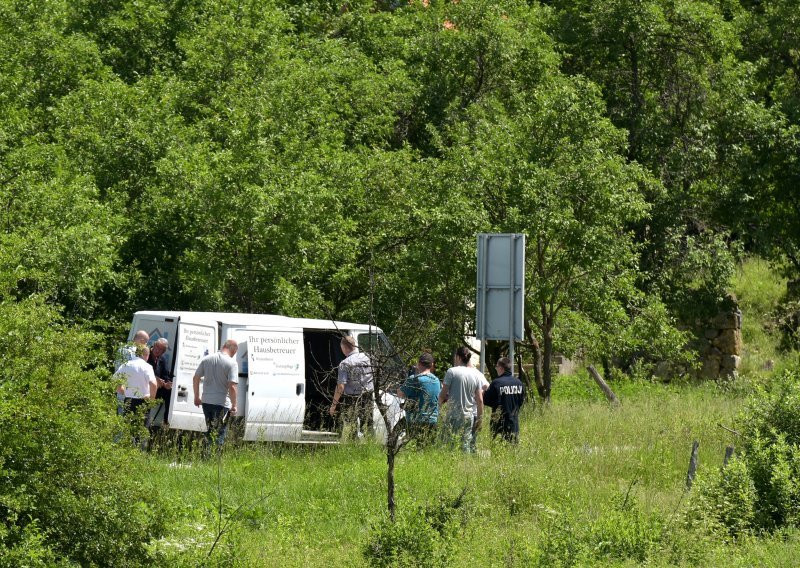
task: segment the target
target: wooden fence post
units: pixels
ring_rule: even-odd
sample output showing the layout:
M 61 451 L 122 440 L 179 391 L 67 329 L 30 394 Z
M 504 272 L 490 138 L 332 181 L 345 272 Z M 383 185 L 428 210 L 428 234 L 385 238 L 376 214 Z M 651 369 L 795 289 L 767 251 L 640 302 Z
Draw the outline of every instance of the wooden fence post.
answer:
M 591 364 L 587 368 L 590 375 L 604 393 L 609 403 L 616 406 L 620 404 L 619 400 L 613 391 L 603 379 L 595 368 Z
M 733 445 L 730 445 L 726 447 L 723 464 L 722 469 L 723 469 L 727 466 L 730 459 L 733 455 L 735 450 Z

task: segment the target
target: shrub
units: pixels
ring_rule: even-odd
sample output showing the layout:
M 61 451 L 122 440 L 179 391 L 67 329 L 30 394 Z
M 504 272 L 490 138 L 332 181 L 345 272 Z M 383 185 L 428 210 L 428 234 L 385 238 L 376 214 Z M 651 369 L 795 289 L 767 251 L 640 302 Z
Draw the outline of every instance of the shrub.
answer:
M 746 534 L 753 528 L 756 516 L 756 505 L 757 495 L 746 462 L 741 459 L 733 459 L 726 468 L 711 476 L 699 478 L 695 484 L 685 516 L 687 527 L 698 529 L 707 534 L 723 534 L 736 538 Z
M 591 524 L 587 540 L 592 548 L 593 555 L 598 558 L 626 560 L 633 560 L 639 563 L 644 563 L 658 546 L 662 539 L 663 523 L 657 516 L 644 514 L 638 507 L 634 499 L 627 499 L 604 514 Z
M 606 564 L 610 561 L 630 561 L 643 564 L 653 557 L 654 553 L 663 547 L 664 535 L 664 523 L 658 515 L 644 513 L 638 506 L 635 499 L 629 495 L 623 499 L 619 498 L 609 507 L 604 509 L 588 526 L 564 517 L 555 518 L 545 529 L 545 535 L 536 562 L 536 566 L 574 566 L 592 564 Z
M 82 365 L 96 340 L 90 335 L 60 324 L 58 314 L 34 299 L 18 303 L 0 302 L 0 350 L 5 358 L 0 370 L 0 552 L 0 564 L 56 565 L 60 564 L 137 566 L 151 564 L 148 543 L 163 533 L 166 525 L 166 509 L 155 490 L 133 481 L 141 478 L 133 470 L 138 459 L 137 452 L 111 443 L 117 423 L 114 411 L 113 387 L 105 380 L 103 371 L 85 370 Z
M 742 434 L 743 458 L 746 462 L 757 494 L 756 527 L 770 530 L 785 526 L 796 526 L 800 517 L 800 385 L 796 371 L 786 370 L 775 377 L 768 389 L 762 389 L 753 396 L 743 414 L 739 430 Z
M 371 538 L 362 551 L 371 566 L 385 567 L 402 566 L 435 567 L 448 565 L 452 549 L 453 540 L 467 520 L 467 514 L 464 505 L 464 492 L 454 498 L 440 497 L 432 504 L 417 509 L 406 515 L 401 515 L 393 522 L 386 518 L 373 528 Z
M 748 531 L 772 530 L 795 526 L 800 522 L 800 385 L 795 371 L 787 370 L 775 376 L 768 387 L 760 387 L 751 398 L 740 418 L 741 450 L 739 458 L 732 461 L 725 470 L 708 478 L 695 490 L 687 515 L 689 525 L 703 525 L 710 533 L 722 528 L 730 535 L 736 537 Z

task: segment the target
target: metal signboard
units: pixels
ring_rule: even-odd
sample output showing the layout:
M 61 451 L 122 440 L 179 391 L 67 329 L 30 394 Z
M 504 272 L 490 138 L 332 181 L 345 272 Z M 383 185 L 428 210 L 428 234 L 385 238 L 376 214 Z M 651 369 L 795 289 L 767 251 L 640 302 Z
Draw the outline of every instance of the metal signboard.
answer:
M 476 310 L 476 336 L 483 342 L 487 340 L 508 340 L 510 344 L 510 354 L 513 363 L 513 342 L 523 340 L 525 244 L 525 234 L 503 234 L 479 233 L 477 239 L 477 287 Z

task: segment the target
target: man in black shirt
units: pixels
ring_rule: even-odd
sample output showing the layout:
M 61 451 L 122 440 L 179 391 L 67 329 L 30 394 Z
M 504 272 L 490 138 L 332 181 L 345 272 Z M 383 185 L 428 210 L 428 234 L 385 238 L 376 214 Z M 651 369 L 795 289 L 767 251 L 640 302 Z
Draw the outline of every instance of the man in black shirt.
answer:
M 160 338 L 153 343 L 148 361 L 153 368 L 157 383 L 157 389 L 155 398 L 161 402 L 161 406 L 155 416 L 156 418 L 163 410 L 163 425 L 167 428 L 170 407 L 172 382 L 169 376 L 169 361 L 167 356 L 167 352 L 169 348 L 168 341 L 164 338 Z
M 484 394 L 484 404 L 492 408 L 491 430 L 493 437 L 500 435 L 506 441 L 513 443 L 518 442 L 519 426 L 519 413 L 524 401 L 524 387 L 522 382 L 511 375 L 511 360 L 506 357 L 498 359 L 496 366 L 498 376 L 492 382 Z

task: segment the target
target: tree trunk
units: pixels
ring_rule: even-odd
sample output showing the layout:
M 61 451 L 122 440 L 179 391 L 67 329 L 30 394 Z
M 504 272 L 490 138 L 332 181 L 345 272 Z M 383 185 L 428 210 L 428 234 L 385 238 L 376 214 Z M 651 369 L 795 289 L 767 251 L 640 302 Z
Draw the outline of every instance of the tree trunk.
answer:
M 545 328 L 543 331 L 543 354 L 542 358 L 543 388 L 540 395 L 545 403 L 550 403 L 552 383 L 552 363 L 553 349 L 552 322 L 548 319 L 545 324 Z
M 391 522 L 395 523 L 395 513 L 396 509 L 395 496 L 395 483 L 394 474 L 396 451 L 390 435 L 390 439 L 387 442 L 387 502 L 388 510 Z
M 587 369 L 590 375 L 595 381 L 605 395 L 609 403 L 613 405 L 618 405 L 619 401 L 615 394 L 592 365 L 589 365 Z
M 533 361 L 534 381 L 540 398 L 544 399 L 544 384 L 542 374 L 542 353 L 540 344 L 534 335 L 531 327 L 528 321 L 525 322 L 525 333 L 532 347 Z

